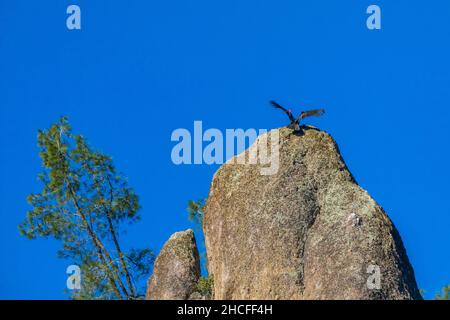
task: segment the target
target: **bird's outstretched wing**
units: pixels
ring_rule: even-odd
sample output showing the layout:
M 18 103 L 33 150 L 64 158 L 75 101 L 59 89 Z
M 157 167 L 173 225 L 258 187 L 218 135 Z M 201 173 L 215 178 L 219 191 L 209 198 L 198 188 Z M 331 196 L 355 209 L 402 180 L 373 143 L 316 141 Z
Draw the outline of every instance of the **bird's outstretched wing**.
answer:
M 323 109 L 313 109 L 315 110 L 311 110 L 303 112 L 302 112 L 298 118 L 298 120 L 301 120 L 307 117 L 314 116 L 322 116 L 325 112 L 325 110 Z
M 280 105 L 276 102 L 272 100 L 271 99 L 270 103 L 273 107 L 283 110 L 288 116 L 291 121 L 291 122 L 295 121 L 295 119 L 292 114 L 292 113 L 288 111 L 288 110 Z

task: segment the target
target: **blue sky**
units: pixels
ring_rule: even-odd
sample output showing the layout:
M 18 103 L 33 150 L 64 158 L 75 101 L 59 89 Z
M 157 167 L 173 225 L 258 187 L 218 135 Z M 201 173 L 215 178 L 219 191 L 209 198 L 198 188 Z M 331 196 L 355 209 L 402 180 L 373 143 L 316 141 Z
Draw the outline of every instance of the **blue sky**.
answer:
M 450 2 L 446 1 L 234 1 L 166 1 L 56 0 L 48 1 L 0 0 L 0 263 L 0 299 L 64 299 L 67 261 L 56 259 L 57 242 L 49 240 L 30 241 L 19 236 L 17 226 L 29 208 L 25 200 L 27 194 L 41 190 L 35 176 L 41 171 L 36 138 L 36 130 L 47 127 L 62 115 L 68 116 L 76 132 L 84 134 L 93 146 L 113 156 L 116 166 L 129 177 L 129 181 L 141 198 L 143 221 L 129 229 L 124 241 L 129 246 L 149 246 L 158 251 L 172 233 L 193 226 L 185 217 L 186 200 L 206 197 L 215 166 L 202 165 L 176 166 L 171 162 L 171 132 L 178 128 L 192 129 L 194 120 L 202 120 L 204 128 L 273 128 L 286 124 L 284 116 L 268 107 L 268 99 L 274 99 L 297 110 L 310 106 L 327 108 L 326 116 L 309 122 L 333 134 L 350 169 L 358 181 L 387 212 L 400 231 L 419 284 L 429 297 L 450 281 L 448 182 L 450 178 L 450 41 Z M 366 28 L 366 8 L 374 2 L 382 9 L 382 30 L 371 31 Z M 82 30 L 70 31 L 66 28 L 66 7 L 71 4 L 79 5 L 82 12 Z

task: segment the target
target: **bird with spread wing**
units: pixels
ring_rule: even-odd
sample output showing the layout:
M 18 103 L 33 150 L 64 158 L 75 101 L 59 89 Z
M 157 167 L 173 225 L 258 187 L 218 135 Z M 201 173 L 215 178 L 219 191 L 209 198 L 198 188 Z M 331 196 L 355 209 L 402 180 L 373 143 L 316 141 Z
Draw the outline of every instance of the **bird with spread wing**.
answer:
M 326 110 L 322 109 L 317 109 L 305 111 L 301 111 L 300 115 L 296 118 L 293 115 L 291 110 L 287 109 L 280 105 L 276 102 L 272 100 L 270 103 L 275 108 L 283 110 L 287 115 L 289 117 L 290 123 L 287 128 L 293 129 L 295 133 L 296 132 L 300 132 L 301 130 L 300 125 L 300 121 L 305 118 L 307 117 L 314 116 L 320 116 L 324 114 Z

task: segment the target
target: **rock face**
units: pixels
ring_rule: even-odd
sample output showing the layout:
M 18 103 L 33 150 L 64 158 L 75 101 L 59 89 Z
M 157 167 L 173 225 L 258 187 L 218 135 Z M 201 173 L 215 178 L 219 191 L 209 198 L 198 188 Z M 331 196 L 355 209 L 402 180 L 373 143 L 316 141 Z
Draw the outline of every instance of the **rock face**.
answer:
M 396 229 L 381 207 L 357 184 L 346 166 L 333 139 L 326 133 L 311 127 L 306 127 L 302 136 L 293 135 L 291 130 L 284 128 L 278 130 L 280 138 L 279 169 L 275 175 L 261 175 L 259 165 L 224 164 L 214 176 L 205 210 L 204 227 L 209 272 L 214 278 L 214 295 L 216 299 L 421 299 L 413 272 L 400 237 Z M 244 157 L 256 146 L 256 142 L 250 148 L 238 157 Z
M 189 230 L 173 234 L 163 247 L 155 262 L 153 275 L 148 279 L 146 300 L 187 300 L 194 291 L 200 276 L 200 259 L 193 231 Z

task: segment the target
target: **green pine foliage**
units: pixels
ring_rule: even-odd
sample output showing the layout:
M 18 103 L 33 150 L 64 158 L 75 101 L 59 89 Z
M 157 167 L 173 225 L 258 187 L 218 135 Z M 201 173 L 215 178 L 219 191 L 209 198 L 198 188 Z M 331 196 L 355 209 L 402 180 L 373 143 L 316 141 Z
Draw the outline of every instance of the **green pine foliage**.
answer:
M 43 172 L 37 176 L 43 187 L 39 194 L 30 194 L 27 199 L 32 208 L 19 226 L 20 233 L 30 239 L 43 238 L 54 238 L 63 244 L 57 255 L 80 266 L 82 272 L 81 289 L 72 293 L 72 299 L 139 299 L 143 297 L 145 288 L 140 284 L 142 278 L 147 276 L 154 260 L 154 253 L 148 249 L 133 249 L 125 252 L 120 245 L 120 237 L 123 233 L 123 224 L 139 221 L 139 200 L 133 189 L 128 186 L 127 179 L 116 171 L 111 157 L 92 149 L 83 136 L 73 134 L 67 118 L 63 118 L 47 130 L 38 131 L 38 144 L 43 167 Z
M 189 220 L 192 221 L 197 224 L 201 227 L 203 226 L 204 210 L 204 208 L 206 201 L 205 199 L 201 199 L 197 201 L 191 200 L 188 201 L 187 211 Z
M 448 286 L 443 287 L 440 293 L 439 293 L 435 296 L 435 300 L 450 300 L 450 285 L 446 285 Z
M 197 284 L 195 291 L 199 293 L 203 296 L 210 298 L 212 298 L 214 283 L 214 281 L 213 276 L 209 275 L 209 276 L 200 278 L 198 283 Z

